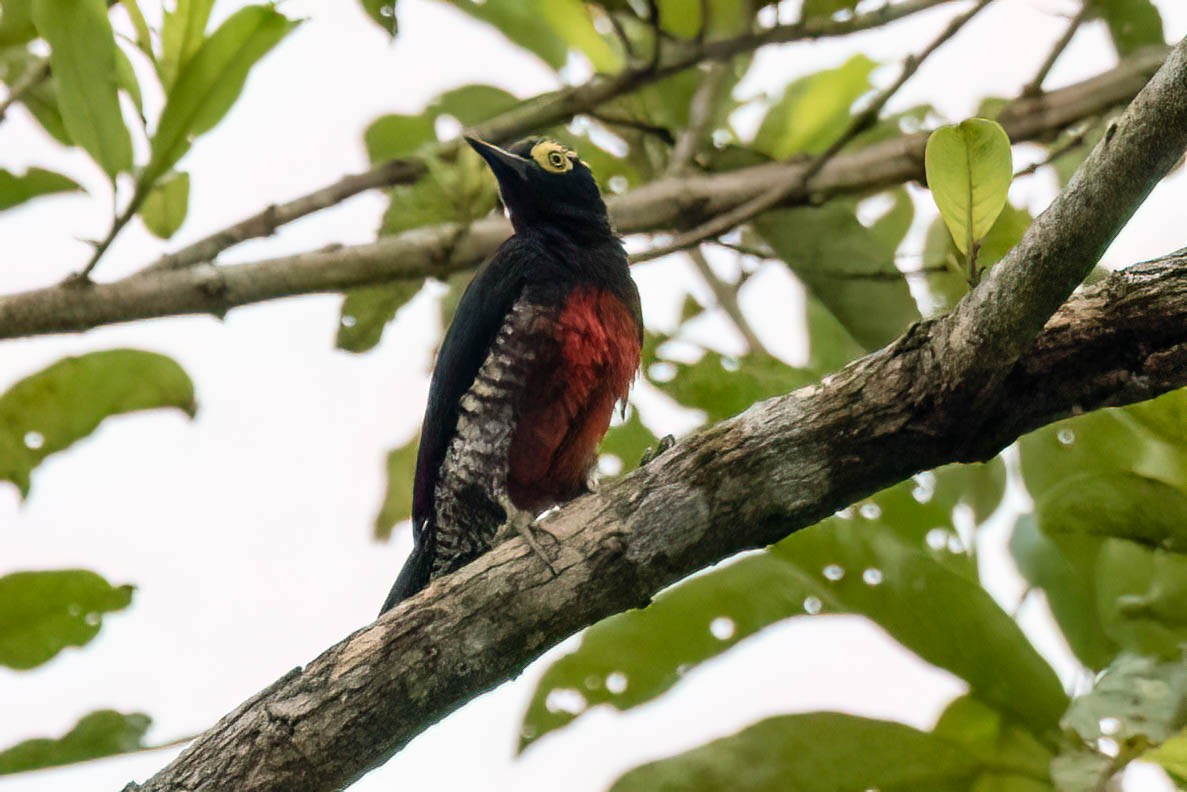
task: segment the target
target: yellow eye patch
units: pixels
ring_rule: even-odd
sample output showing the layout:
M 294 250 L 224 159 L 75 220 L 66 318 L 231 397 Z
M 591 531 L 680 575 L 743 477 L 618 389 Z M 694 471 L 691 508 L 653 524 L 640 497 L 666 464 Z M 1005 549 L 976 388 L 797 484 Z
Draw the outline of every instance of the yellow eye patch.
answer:
M 553 173 L 563 173 L 572 170 L 576 155 L 555 141 L 543 140 L 536 144 L 531 150 L 530 155 L 543 169 Z

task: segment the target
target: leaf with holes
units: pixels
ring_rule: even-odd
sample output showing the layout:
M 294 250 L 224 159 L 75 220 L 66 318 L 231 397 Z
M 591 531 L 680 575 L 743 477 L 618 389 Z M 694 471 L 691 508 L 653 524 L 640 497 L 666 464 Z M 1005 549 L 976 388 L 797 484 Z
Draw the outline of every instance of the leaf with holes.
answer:
M 1005 205 L 1012 176 L 1012 155 L 1009 138 L 1001 125 L 994 121 L 975 118 L 938 129 L 929 137 L 925 152 L 925 165 L 927 182 L 937 206 L 958 250 L 964 254 L 986 237 Z
M 113 586 L 96 573 L 84 570 L 18 572 L 0 577 L 0 664 L 19 670 L 26 670 L 44 664 L 68 646 L 81 647 L 94 638 L 102 624 L 102 614 L 122 610 L 131 603 L 132 586 Z
M 13 481 L 24 495 L 28 493 L 31 472 L 45 457 L 64 449 L 93 432 L 103 420 L 114 415 L 149 409 L 173 407 L 191 416 L 196 412 L 192 382 L 178 364 L 163 355 L 131 349 L 117 349 L 64 358 L 49 367 L 18 382 L 0 396 L 0 480 Z

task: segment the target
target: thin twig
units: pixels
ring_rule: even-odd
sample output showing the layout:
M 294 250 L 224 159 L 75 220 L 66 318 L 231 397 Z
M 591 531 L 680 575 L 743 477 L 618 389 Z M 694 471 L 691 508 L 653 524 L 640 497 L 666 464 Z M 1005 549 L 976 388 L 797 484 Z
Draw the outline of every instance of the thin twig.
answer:
M 672 145 L 675 141 L 673 134 L 668 128 L 636 119 L 598 111 L 593 111 L 586 115 L 609 126 L 615 126 L 639 132 L 656 137 L 667 145 Z
M 878 94 L 868 107 L 853 118 L 844 133 L 823 152 L 814 158 L 807 167 L 785 182 L 687 232 L 678 235 L 669 242 L 632 256 L 632 262 L 646 261 L 683 250 L 718 236 L 772 208 L 804 188 L 821 169 L 855 137 L 875 123 L 883 107 L 928 57 L 993 0 L 980 0 L 969 11 L 955 18 L 936 39 L 917 55 L 909 56 L 905 61 L 898 80 Z
M 1080 10 L 1070 21 L 1065 31 L 1057 41 L 1034 77 L 1022 90 L 1022 96 L 1037 96 L 1042 94 L 1042 85 L 1055 63 L 1070 43 L 1078 29 L 1085 19 L 1089 11 L 1089 6 L 1088 2 L 1082 2 Z
M 1053 163 L 1065 155 L 1088 144 L 1088 137 L 1100 124 L 1104 117 L 1096 119 L 1062 144 L 1051 150 L 1047 157 L 1023 168 L 1014 173 L 1014 179 L 1034 174 L 1040 169 Z
M 719 62 L 711 65 L 698 86 L 690 102 L 688 124 L 677 137 L 668 167 L 667 172 L 674 175 L 686 171 L 704 145 L 706 133 L 714 118 L 714 113 L 721 98 L 721 92 L 729 72 L 728 63 Z
M 662 51 L 662 33 L 660 7 L 658 0 L 648 0 L 649 20 L 652 29 L 653 37 L 653 43 L 651 57 L 650 61 L 647 67 L 649 71 L 655 71 L 658 67 L 660 63 Z
M 12 105 L 22 100 L 25 94 L 47 78 L 50 74 L 50 64 L 48 59 L 42 59 L 39 63 L 26 70 L 11 86 L 8 94 L 3 101 L 0 101 L 0 120 L 4 119 Z
M 815 19 L 707 42 L 690 48 L 654 69 L 645 66 L 627 69 L 614 76 L 596 75 L 585 83 L 531 99 L 512 109 L 476 126 L 471 132 L 494 142 L 502 142 L 565 122 L 614 99 L 704 62 L 725 60 L 764 46 L 842 36 L 875 28 L 950 2 L 954 0 L 910 0 L 888 4 L 845 20 Z M 272 235 L 281 226 L 334 205 L 359 192 L 418 181 L 425 171 L 423 160 L 410 158 L 381 163 L 365 172 L 342 179 L 284 203 L 277 204 L 159 260 L 152 267 L 183 267 L 213 260 L 222 251 L 250 239 Z M 444 154 L 458 143 L 452 140 L 435 153 Z M 620 22 L 608 12 L 612 24 L 620 31 Z M 624 46 L 629 48 L 629 41 L 622 32 Z
M 736 286 L 723 281 L 712 269 L 700 248 L 693 248 L 687 251 L 689 258 L 701 277 L 714 294 L 718 305 L 729 318 L 745 341 L 750 352 L 760 353 L 770 357 L 770 353 L 764 346 L 747 320 L 738 303 Z

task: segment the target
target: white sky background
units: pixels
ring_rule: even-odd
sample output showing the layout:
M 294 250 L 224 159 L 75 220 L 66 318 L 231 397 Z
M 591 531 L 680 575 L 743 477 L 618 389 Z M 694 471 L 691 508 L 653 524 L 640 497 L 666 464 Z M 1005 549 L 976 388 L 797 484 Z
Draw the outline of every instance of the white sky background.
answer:
M 384 453 L 414 433 L 423 409 L 435 313 L 423 298 L 405 310 L 378 348 L 360 357 L 332 349 L 339 298 L 312 296 L 237 309 L 223 322 L 207 317 L 175 318 L 0 344 L 0 389 L 65 355 L 122 346 L 155 350 L 175 357 L 195 380 L 201 410 L 194 423 L 170 412 L 110 419 L 95 435 L 37 469 L 30 498 L 22 505 L 14 488 L 0 483 L 0 571 L 85 567 L 138 587 L 131 609 L 108 618 L 97 640 L 28 674 L 0 670 L 0 748 L 26 738 L 62 734 L 84 713 L 103 707 L 150 713 L 156 742 L 200 731 L 254 692 L 373 618 L 410 545 L 406 528 L 385 546 L 371 540 L 371 521 L 382 494 Z M 823 617 L 780 624 L 697 670 L 660 701 L 625 715 L 599 710 L 515 758 L 518 724 L 543 662 L 434 727 L 353 789 L 602 790 L 624 770 L 778 713 L 831 709 L 896 719 L 925 729 L 964 683 L 922 663 L 859 618 Z M 524 97 L 556 86 L 552 71 L 490 30 L 439 3 L 400 0 L 400 36 L 393 46 L 350 0 L 287 0 L 284 12 L 310 18 L 257 68 L 231 115 L 182 162 L 194 176 L 189 219 L 172 244 L 164 245 L 133 224 L 100 265 L 99 279 L 116 277 L 232 221 L 366 167 L 361 130 L 382 112 L 417 112 L 443 89 L 489 81 Z M 5 251 L 0 283 L 4 292 L 54 283 L 81 266 L 88 251 L 74 239 L 102 236 L 109 218 L 103 175 L 84 155 L 50 142 L 20 108 L 0 126 L 0 166 L 18 169 L 34 164 L 62 170 L 87 184 L 91 196 L 52 197 L 0 215 Z M 1012 96 L 1030 78 L 1076 5 L 1068 0 L 999 0 L 927 63 L 890 108 L 929 101 L 954 120 L 970 115 L 984 95 Z M 887 63 L 921 47 L 959 9 L 950 6 L 860 37 L 763 50 L 739 94 L 747 97 L 784 84 L 790 77 L 838 64 L 859 50 Z M 371 193 L 230 252 L 227 262 L 373 239 L 384 200 Z M 1106 256 L 1120 265 L 1177 249 L 1187 182 L 1180 174 L 1159 187 Z M 161 751 L 0 780 L 0 792 L 117 789 L 162 767 L 175 751 Z M 746 288 L 742 297 L 765 343 L 794 362 L 804 349 L 801 325 L 786 318 L 799 293 L 776 265 Z M 701 290 L 683 263 L 664 261 L 637 268 L 648 324 L 670 327 L 685 290 Z M 1054 70 L 1046 86 L 1057 87 L 1109 67 L 1114 59 L 1102 26 L 1087 26 Z M 1012 606 L 1018 579 L 990 552 L 987 571 L 996 594 Z M 1016 184 L 1014 198 L 1040 209 L 1054 182 L 1045 174 Z M 1160 1 L 1171 41 L 1187 32 L 1187 3 Z M 645 416 L 660 430 L 687 425 L 686 418 L 651 398 Z M 1040 643 L 1072 684 L 1067 653 L 1049 634 Z M 1161 784 L 1142 771 L 1130 773 L 1128 789 L 1155 790 Z M 729 326 L 707 322 L 702 333 L 732 347 Z M 1023 623 L 1045 630 L 1042 608 L 1030 608 Z M 219 0 L 216 22 L 240 4 Z

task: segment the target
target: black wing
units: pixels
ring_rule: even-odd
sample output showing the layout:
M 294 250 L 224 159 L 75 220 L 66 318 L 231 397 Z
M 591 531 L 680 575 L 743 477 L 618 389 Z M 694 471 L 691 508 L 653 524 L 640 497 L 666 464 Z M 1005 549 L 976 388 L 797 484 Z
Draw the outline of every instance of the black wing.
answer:
M 501 246 L 492 258 L 481 267 L 465 290 L 441 345 L 432 377 L 421 433 L 413 491 L 412 517 L 415 547 L 387 598 L 381 613 L 427 585 L 433 554 L 433 532 L 434 494 L 441 466 L 458 422 L 459 402 L 471 386 L 512 306 L 523 290 L 526 265 L 535 258 L 531 245 L 519 237 L 512 237 Z

